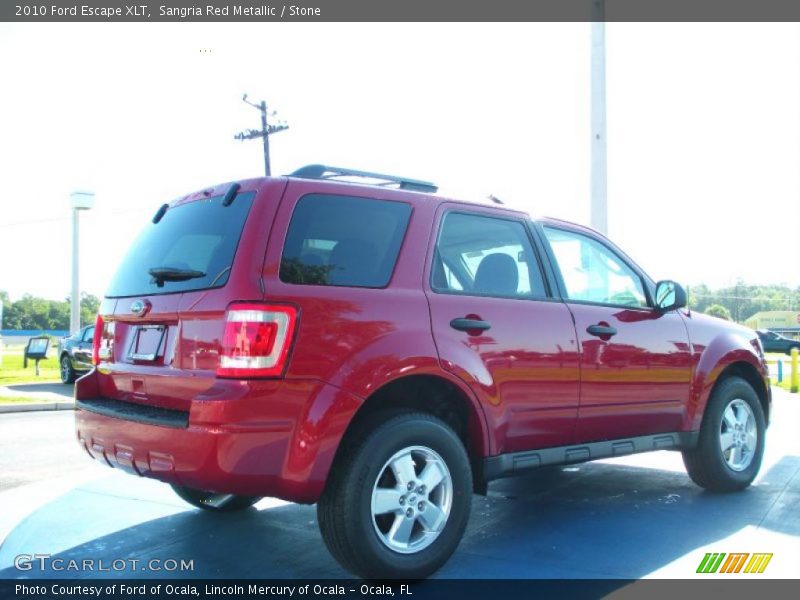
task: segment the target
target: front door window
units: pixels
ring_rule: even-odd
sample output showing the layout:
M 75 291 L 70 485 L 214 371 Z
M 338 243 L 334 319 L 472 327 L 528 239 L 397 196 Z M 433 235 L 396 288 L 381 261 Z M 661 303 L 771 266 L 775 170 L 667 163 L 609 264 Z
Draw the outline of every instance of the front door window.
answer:
M 644 307 L 648 305 L 641 278 L 611 250 L 599 242 L 589 237 L 574 232 L 546 227 L 545 232 L 559 266 L 569 299 L 604 304 L 637 307 Z

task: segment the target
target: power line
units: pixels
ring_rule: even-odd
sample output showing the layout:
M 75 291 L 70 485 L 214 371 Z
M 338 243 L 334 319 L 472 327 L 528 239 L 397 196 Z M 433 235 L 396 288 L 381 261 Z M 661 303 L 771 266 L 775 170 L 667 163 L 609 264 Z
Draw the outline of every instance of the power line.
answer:
M 248 95 L 244 94 L 242 100 L 247 104 L 257 109 L 261 112 L 261 119 L 262 125 L 261 130 L 251 129 L 236 134 L 233 138 L 241 141 L 263 137 L 265 169 L 265 175 L 270 177 L 271 173 L 269 142 L 269 136 L 289 128 L 285 121 L 280 121 L 276 124 L 272 125 L 268 124 L 268 116 L 275 116 L 278 114 L 274 110 L 268 115 L 268 110 L 266 102 L 254 103 L 247 100 Z
M 0 224 L 0 228 L 9 228 L 18 226 L 23 225 L 30 225 L 53 222 L 65 221 L 69 219 L 69 216 L 62 217 L 58 217 L 42 219 L 37 219 L 21 221 L 5 223 Z
M 743 300 L 770 300 L 774 299 L 773 296 L 751 296 L 747 297 L 737 296 L 731 296 L 712 294 L 698 294 L 691 292 L 689 294 L 693 297 L 711 298 L 718 299 Z
M 4 223 L 0 223 L 0 229 L 28 225 L 36 225 L 44 223 L 60 222 L 67 221 L 72 218 L 68 215 L 63 216 L 39 219 L 35 219 L 12 222 Z M 151 207 L 144 207 L 138 208 L 117 211 L 103 212 L 95 213 L 99 216 L 105 217 L 112 216 L 117 216 L 140 212 L 151 211 Z

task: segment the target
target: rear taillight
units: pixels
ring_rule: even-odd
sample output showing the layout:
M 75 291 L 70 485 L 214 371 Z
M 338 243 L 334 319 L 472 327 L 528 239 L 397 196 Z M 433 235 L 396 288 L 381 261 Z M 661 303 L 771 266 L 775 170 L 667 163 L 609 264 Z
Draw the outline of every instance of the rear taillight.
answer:
M 290 306 L 247 303 L 234 303 L 228 307 L 217 375 L 221 377 L 241 378 L 260 377 L 277 377 L 283 373 L 293 338 L 297 320 L 297 310 Z
M 92 365 L 98 365 L 100 361 L 100 356 L 99 356 L 101 341 L 103 337 L 104 323 L 102 316 L 99 313 L 96 318 L 92 349 Z

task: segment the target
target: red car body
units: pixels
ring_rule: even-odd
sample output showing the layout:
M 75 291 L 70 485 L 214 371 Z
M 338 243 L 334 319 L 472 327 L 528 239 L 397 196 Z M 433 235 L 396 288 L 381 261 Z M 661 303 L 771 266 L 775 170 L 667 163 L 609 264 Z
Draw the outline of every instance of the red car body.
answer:
M 474 465 L 478 490 L 487 480 L 550 462 L 575 462 L 632 451 L 680 447 L 695 439 L 710 392 L 723 372 L 734 371 L 753 385 L 769 415 L 770 397 L 766 367 L 754 331 L 685 310 L 669 311 L 569 302 L 558 289 L 554 260 L 540 229 L 544 225 L 583 233 L 619 253 L 640 274 L 651 295 L 655 284 L 609 241 L 590 229 L 556 220 L 531 221 L 527 215 L 502 206 L 451 200 L 427 193 L 297 178 L 266 178 L 239 182 L 238 194 L 254 193 L 225 286 L 197 291 L 105 298 L 100 307 L 97 368 L 76 382 L 76 428 L 79 441 L 93 458 L 139 475 L 204 490 L 313 503 L 321 496 L 342 440 L 361 409 L 382 390 L 403 380 L 443 386 L 459 397 L 467 414 L 466 446 Z M 290 284 L 280 279 L 281 256 L 296 202 L 310 193 L 339 194 L 410 204 L 411 216 L 389 284 L 383 288 Z M 435 293 L 430 286 L 435 239 L 443 216 L 453 210 L 515 220 L 527 227 L 553 288 L 548 300 L 536 301 Z M 286 364 L 279 376 L 264 378 L 218 377 L 227 310 L 234 301 L 293 307 L 297 315 Z M 152 360 L 130 359 L 131 332 L 149 323 L 165 330 L 163 353 Z M 191 194 L 172 203 L 169 209 L 228 193 L 230 183 Z M 491 330 L 466 332 L 451 328 L 452 319 L 467 316 L 491 322 Z M 615 327 L 619 334 L 607 340 L 586 334 L 587 326 L 597 323 Z M 546 451 L 558 448 L 564 458 L 554 458 Z

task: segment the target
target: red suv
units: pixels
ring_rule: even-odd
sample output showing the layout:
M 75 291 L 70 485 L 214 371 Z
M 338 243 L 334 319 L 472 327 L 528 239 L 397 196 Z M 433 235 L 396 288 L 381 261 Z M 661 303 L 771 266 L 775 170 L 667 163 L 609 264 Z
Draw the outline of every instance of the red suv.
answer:
M 89 454 L 109 465 L 169 483 L 184 500 L 205 510 L 230 511 L 248 507 L 265 495 L 317 506 L 320 529 L 328 549 L 348 571 L 367 578 L 422 578 L 437 570 L 455 550 L 467 524 L 472 492 L 484 493 L 489 481 L 546 465 L 558 465 L 661 449 L 681 450 L 691 479 L 711 491 L 735 491 L 750 485 L 760 468 L 771 401 L 762 348 L 754 331 L 686 310 L 686 292 L 672 280 L 655 283 L 616 246 L 591 229 L 553 219 L 538 220 L 494 202 L 476 203 L 439 197 L 432 183 L 313 164 L 283 178 L 255 179 L 208 188 L 163 205 L 122 262 L 100 307 L 93 350 L 94 369 L 76 383 L 76 435 Z

